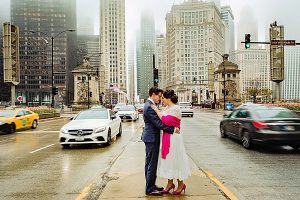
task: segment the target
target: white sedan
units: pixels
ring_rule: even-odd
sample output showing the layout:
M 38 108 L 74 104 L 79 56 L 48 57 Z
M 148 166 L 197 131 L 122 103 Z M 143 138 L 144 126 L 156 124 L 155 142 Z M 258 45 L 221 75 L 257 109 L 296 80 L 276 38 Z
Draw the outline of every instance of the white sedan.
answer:
M 60 131 L 59 137 L 59 141 L 63 148 L 69 148 L 71 144 L 96 144 L 105 143 L 106 145 L 110 145 L 113 137 L 117 136 L 121 136 L 122 130 L 121 120 L 114 112 L 109 109 L 103 108 L 98 109 L 91 109 L 82 111 L 73 118 L 71 118 L 71 121 L 62 127 Z
M 139 119 L 139 114 L 135 106 L 131 105 L 128 105 L 124 106 L 120 107 L 120 108 L 117 114 L 118 114 L 118 115 L 122 120 L 126 119 L 130 119 L 134 121 L 135 121 Z

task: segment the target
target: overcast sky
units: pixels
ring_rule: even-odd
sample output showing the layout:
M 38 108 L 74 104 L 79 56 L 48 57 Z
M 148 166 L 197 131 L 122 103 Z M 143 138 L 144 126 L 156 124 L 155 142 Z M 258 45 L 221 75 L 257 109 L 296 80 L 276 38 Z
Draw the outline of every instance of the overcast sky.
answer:
M 236 25 L 240 18 L 242 8 L 246 6 L 253 10 L 259 24 L 259 40 L 265 40 L 265 31 L 274 20 L 277 20 L 278 25 L 285 25 L 285 39 L 295 39 L 300 43 L 300 29 L 299 24 L 300 14 L 299 10 L 300 6 L 300 0 L 221 0 L 221 5 L 230 5 L 233 11 Z M 126 0 L 126 24 L 127 40 L 135 40 L 136 32 L 139 26 L 141 12 L 146 8 L 153 12 L 155 18 L 156 28 L 159 32 L 165 33 L 165 17 L 167 12 L 169 12 L 173 3 L 178 4 L 183 2 L 185 0 Z M 86 18 L 82 17 L 83 15 L 87 15 L 89 19 L 94 20 L 95 30 L 99 30 L 99 4 L 100 0 L 77 0 L 77 5 L 78 23 L 85 23 Z M 9 9 L 9 0 L 0 0 L 0 16 L 5 14 L 7 17 L 7 12 Z M 4 17 L 8 20 L 10 18 Z
M 240 11 L 246 6 L 253 10 L 255 18 L 257 18 L 259 30 L 259 40 L 265 40 L 265 30 L 269 28 L 269 24 L 277 20 L 278 25 L 285 25 L 285 39 L 293 39 L 300 40 L 300 29 L 299 25 L 300 13 L 298 10 L 300 7 L 300 0 L 225 0 L 221 0 L 221 5 L 230 5 L 232 9 L 235 19 L 235 24 L 237 24 L 241 15 Z M 136 31 L 139 27 L 141 12 L 146 9 L 152 11 L 155 18 L 156 30 L 162 33 L 165 33 L 165 19 L 166 13 L 170 11 L 172 5 L 184 2 L 184 0 L 126 0 L 126 24 L 127 40 L 135 40 Z M 80 14 L 78 14 L 78 23 L 85 23 L 80 20 L 81 13 L 91 15 L 94 20 L 95 18 L 95 24 L 96 30 L 98 30 L 99 18 L 99 0 L 77 0 L 78 4 L 77 9 Z

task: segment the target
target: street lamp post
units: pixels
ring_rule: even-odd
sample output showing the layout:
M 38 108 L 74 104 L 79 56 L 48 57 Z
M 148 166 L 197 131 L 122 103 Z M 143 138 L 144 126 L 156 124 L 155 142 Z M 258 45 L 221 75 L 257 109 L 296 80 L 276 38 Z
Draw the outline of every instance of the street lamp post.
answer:
M 61 34 L 65 32 L 73 32 L 76 30 L 72 29 L 66 29 L 68 30 L 64 30 L 60 32 L 54 36 L 51 37 L 51 64 L 52 62 L 51 67 L 51 90 L 52 94 L 51 103 L 51 107 L 54 107 L 54 39 L 60 35 Z M 50 37 L 47 33 L 40 31 L 36 31 L 32 30 L 29 32 L 34 33 L 40 33 L 46 36 L 46 37 Z
M 225 74 L 226 76 L 225 71 L 226 73 L 225 68 L 224 62 L 226 57 L 227 59 L 229 55 L 227 54 L 220 54 L 219 52 L 215 51 L 208 51 L 208 53 L 210 53 L 214 52 L 218 54 L 222 57 L 223 61 L 222 63 L 223 69 L 222 73 L 223 79 L 223 102 L 224 100 L 223 104 L 224 110 L 226 110 L 225 106 L 226 102 L 225 104 L 226 98 L 226 84 L 225 86 L 226 82 L 226 79 Z

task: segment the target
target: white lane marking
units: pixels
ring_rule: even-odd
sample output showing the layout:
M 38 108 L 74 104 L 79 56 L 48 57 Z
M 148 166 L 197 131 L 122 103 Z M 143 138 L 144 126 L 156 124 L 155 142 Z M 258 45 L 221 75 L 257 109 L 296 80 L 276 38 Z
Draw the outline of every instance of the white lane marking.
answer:
M 52 146 L 56 144 L 52 144 L 47 146 L 46 146 L 36 150 L 29 152 L 31 153 L 35 153 L 36 152 L 44 149 Z
M 59 131 L 46 131 L 40 130 L 42 131 L 37 131 L 23 132 L 18 132 L 21 133 L 59 133 Z

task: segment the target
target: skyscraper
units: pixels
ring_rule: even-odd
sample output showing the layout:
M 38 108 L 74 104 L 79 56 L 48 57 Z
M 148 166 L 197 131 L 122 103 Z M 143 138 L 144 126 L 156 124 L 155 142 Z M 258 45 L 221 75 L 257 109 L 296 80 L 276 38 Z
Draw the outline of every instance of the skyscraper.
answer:
M 125 0 L 101 0 L 100 5 L 100 51 L 103 53 L 101 58 L 101 65 L 105 65 L 105 80 L 101 80 L 100 87 L 105 89 L 105 91 L 99 91 L 110 95 L 105 95 L 106 97 L 110 97 L 111 103 L 115 104 L 118 102 L 126 102 L 126 56 L 125 33 Z
M 35 0 L 11 0 L 11 23 L 20 27 L 20 54 L 21 82 L 16 88 L 17 95 L 22 95 L 28 105 L 33 105 L 50 104 L 52 91 L 51 75 L 52 71 L 51 58 L 51 38 L 54 38 L 53 42 L 54 78 L 54 86 L 59 88 L 59 95 L 56 96 L 56 102 L 68 104 L 72 102 L 72 97 L 73 87 L 71 71 L 77 64 L 76 59 L 77 42 L 76 33 L 68 33 L 63 31 L 76 28 L 76 2 L 69 0 L 47 0 L 43 1 Z
M 163 35 L 159 35 L 155 37 L 157 38 L 156 39 L 155 54 L 156 58 L 155 60 L 156 64 L 155 65 L 158 70 L 159 82 L 158 84 L 159 88 L 165 89 L 167 84 L 167 73 L 168 75 L 167 69 L 168 71 L 167 64 L 167 54 L 166 41 L 166 37 Z
M 292 46 L 290 47 L 285 47 L 285 51 L 284 52 L 285 56 L 284 60 L 285 58 L 284 64 L 285 62 L 284 75 L 285 79 L 282 83 L 281 90 L 281 98 L 292 101 L 299 101 L 300 99 L 300 92 L 299 94 L 300 88 L 300 79 L 299 81 L 300 73 L 299 67 L 300 65 L 300 47 L 298 46 Z
M 226 53 L 230 53 L 234 51 L 235 49 L 235 34 L 234 17 L 230 6 L 224 6 L 222 7 L 221 8 L 221 13 L 222 19 L 225 23 L 226 24 L 228 29 L 227 30 L 225 34 L 226 39 L 225 40 L 225 51 Z
M 189 101 L 195 103 L 200 103 L 200 101 L 208 99 L 204 92 L 208 86 L 208 63 L 211 62 L 216 65 L 222 62 L 222 54 L 224 54 L 224 50 L 225 44 L 224 40 L 225 32 L 225 27 L 221 18 L 221 14 L 214 2 L 206 2 L 194 0 L 188 0 L 188 1 L 178 5 L 173 5 L 171 10 L 166 17 L 166 26 L 167 30 L 166 37 L 168 53 L 168 72 L 167 89 L 172 89 L 176 91 L 180 101 Z
M 127 63 L 128 67 L 127 82 L 127 86 L 129 97 L 129 102 L 131 103 L 135 101 L 135 91 L 136 91 L 135 87 L 136 83 L 135 72 L 134 50 L 134 43 L 132 42 L 129 43 L 128 60 L 127 58 L 128 62 Z
M 144 99 L 145 100 L 149 97 L 148 93 L 149 89 L 150 88 L 154 85 L 153 82 L 153 58 L 155 46 L 155 24 L 153 15 L 149 13 L 145 12 L 144 11 L 141 17 L 141 23 L 140 30 L 138 38 L 137 47 L 137 76 L 139 77 L 137 81 L 137 91 L 140 99 Z

